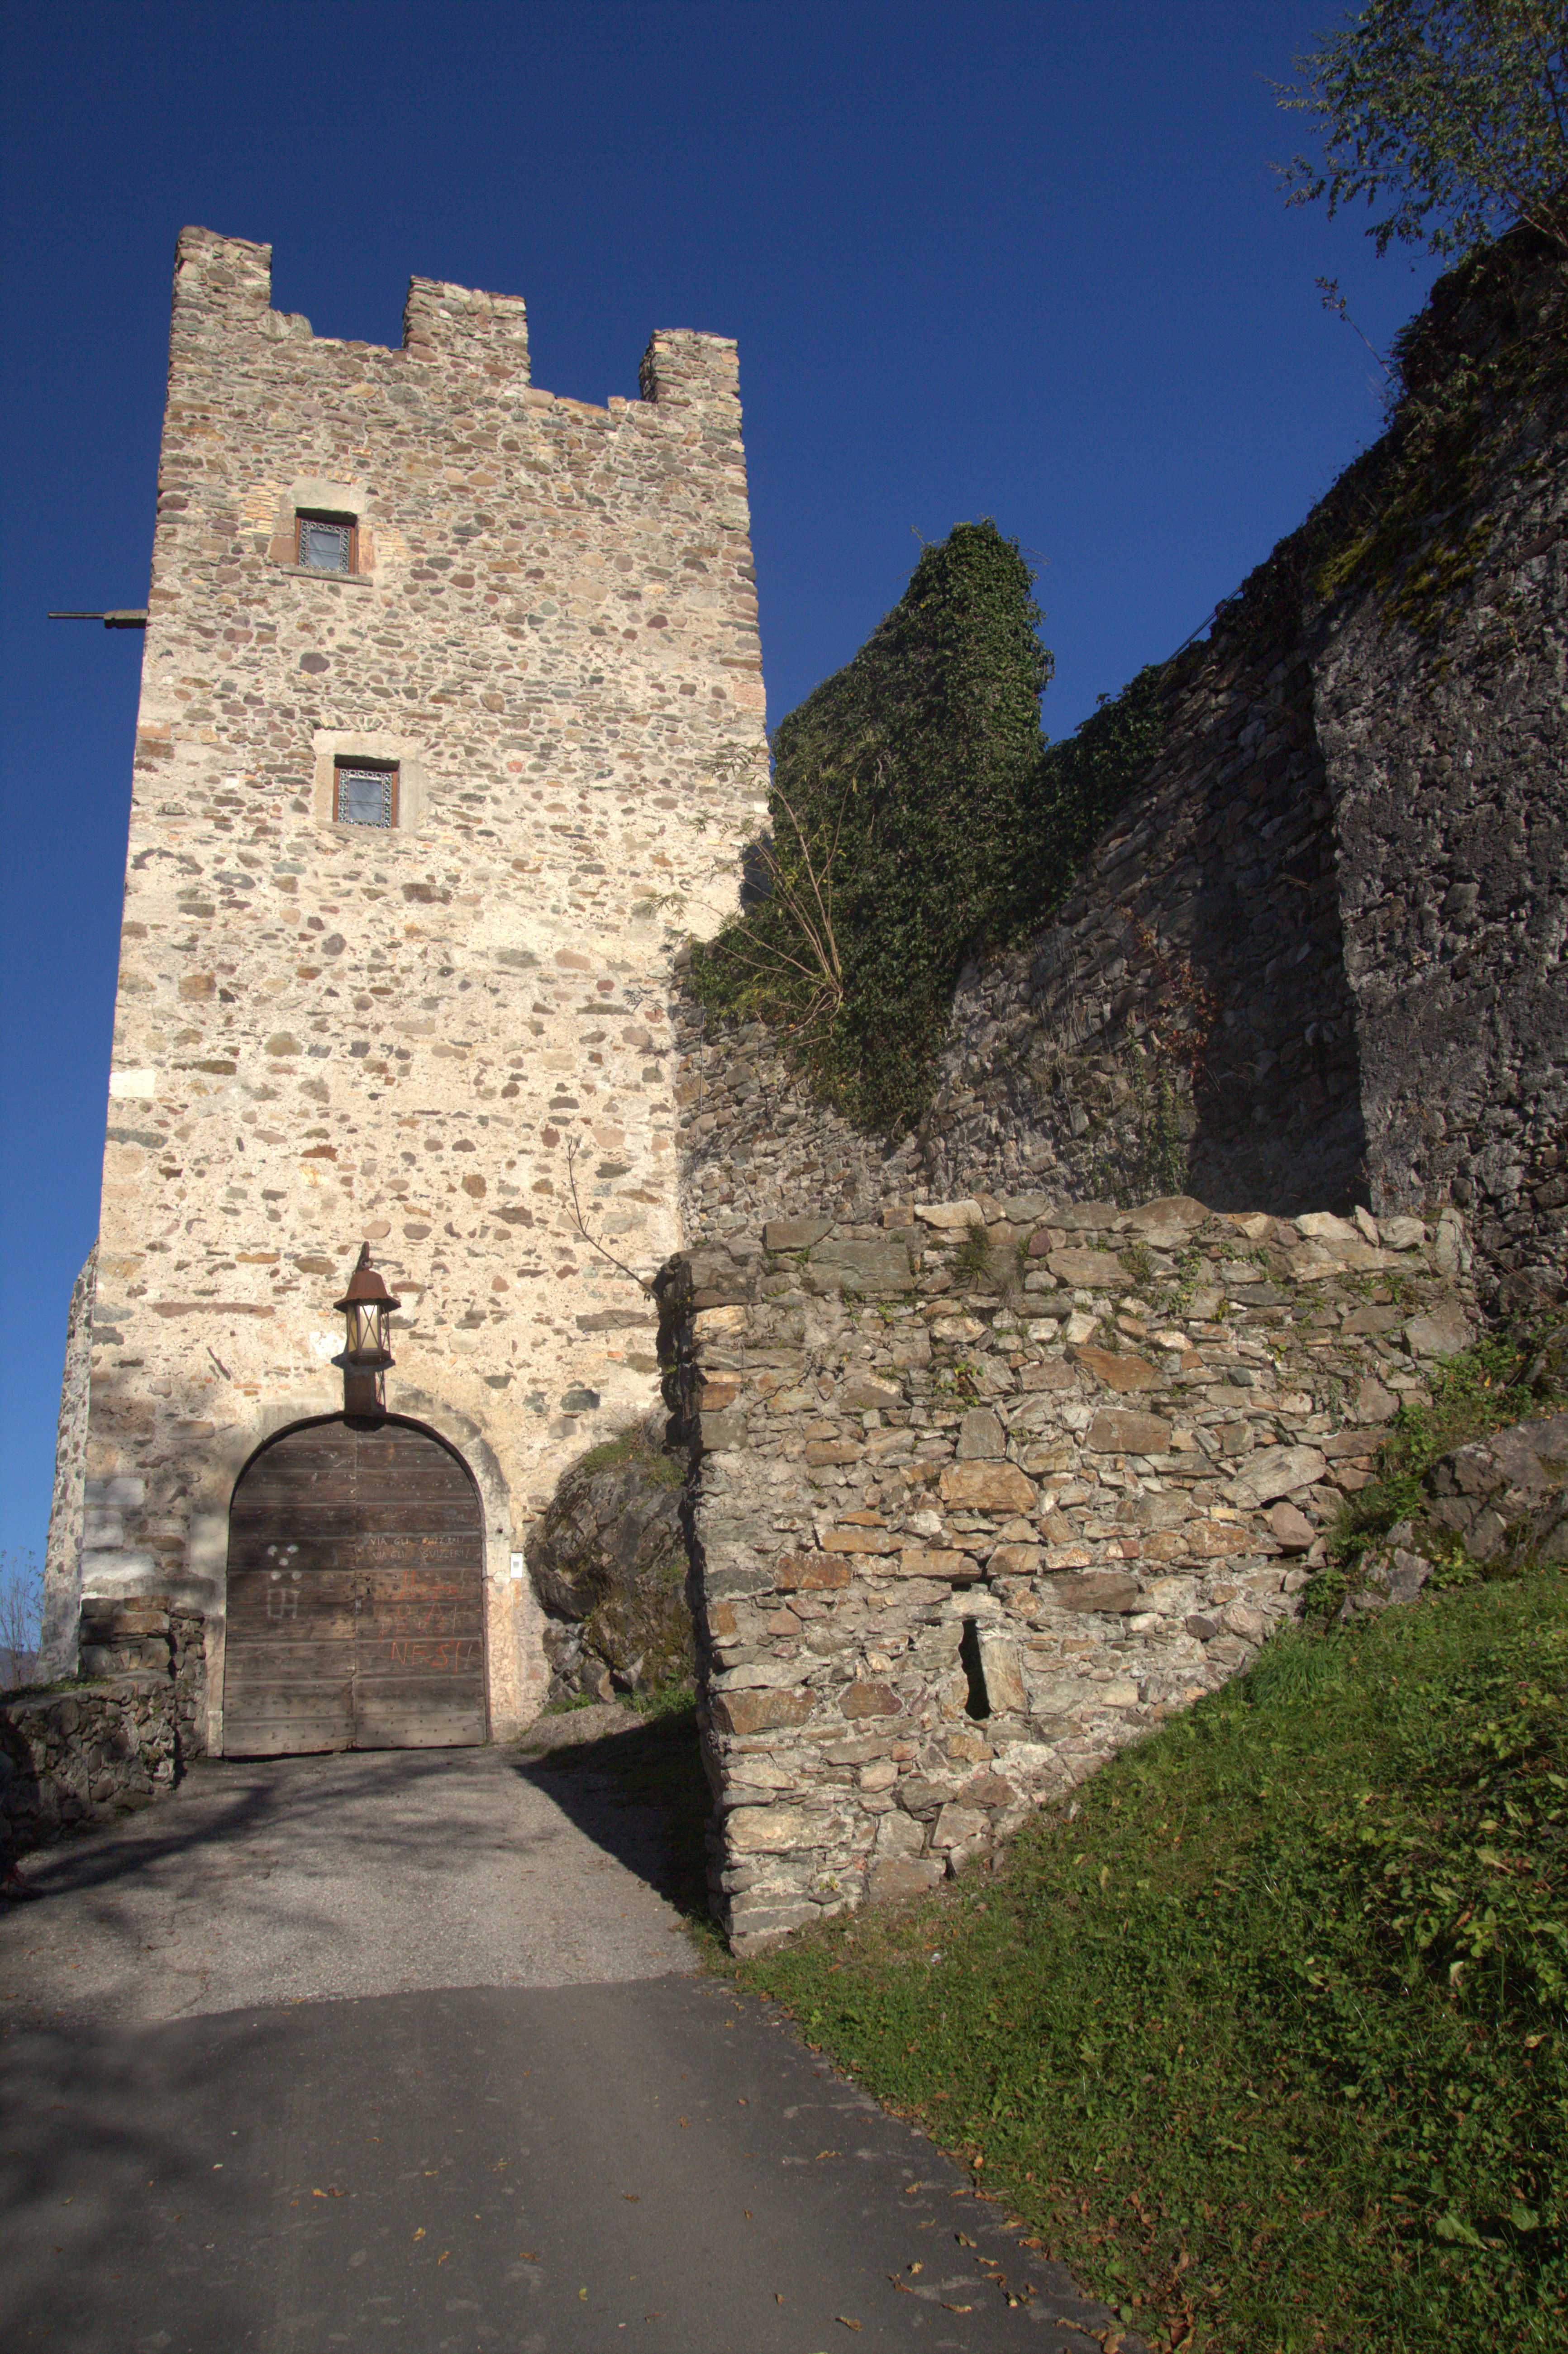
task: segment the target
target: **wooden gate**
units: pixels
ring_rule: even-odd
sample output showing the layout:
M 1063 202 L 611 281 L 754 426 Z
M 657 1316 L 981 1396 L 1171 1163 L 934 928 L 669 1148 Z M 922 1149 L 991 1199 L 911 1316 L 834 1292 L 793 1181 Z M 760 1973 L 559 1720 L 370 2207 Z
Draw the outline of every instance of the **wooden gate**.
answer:
M 261 1450 L 242 1474 L 232 1499 L 229 1527 L 223 1746 L 228 1755 L 278 1755 L 346 1748 L 460 1745 L 482 1742 L 486 1732 L 481 1505 L 461 1461 L 430 1433 L 397 1419 L 353 1427 L 340 1417 L 291 1429 Z

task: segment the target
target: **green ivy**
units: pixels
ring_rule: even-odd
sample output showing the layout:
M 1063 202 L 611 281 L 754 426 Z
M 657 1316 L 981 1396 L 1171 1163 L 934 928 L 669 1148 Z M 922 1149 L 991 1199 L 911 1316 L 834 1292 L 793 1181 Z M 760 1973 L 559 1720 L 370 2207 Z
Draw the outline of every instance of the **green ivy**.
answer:
M 693 956 L 694 987 L 719 1016 L 760 1016 L 792 1036 L 820 1090 L 866 1129 L 895 1135 L 914 1124 L 928 1101 L 958 976 L 967 959 L 1037 926 L 1071 886 L 1086 853 L 1160 742 L 1157 671 L 1146 672 L 1065 744 L 1047 747 L 1039 729 L 1039 698 L 1054 666 L 1039 638 L 1032 574 L 1017 546 L 989 521 L 961 525 L 922 554 L 905 596 L 858 654 L 779 726 L 769 800 L 771 894 Z

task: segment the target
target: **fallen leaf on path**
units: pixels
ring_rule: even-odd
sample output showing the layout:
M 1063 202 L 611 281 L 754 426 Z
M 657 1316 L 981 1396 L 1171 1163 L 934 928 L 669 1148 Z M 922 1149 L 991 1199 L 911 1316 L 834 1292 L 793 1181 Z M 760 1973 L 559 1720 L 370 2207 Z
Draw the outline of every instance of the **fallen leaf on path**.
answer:
M 862 2331 L 863 2324 L 859 2321 L 842 2315 L 834 2317 L 841 2325 L 853 2331 L 857 2332 Z
M 817 2152 L 817 2161 L 826 2158 L 837 2157 L 840 2153 L 835 2149 L 823 2149 Z
M 437 2260 L 439 2265 L 448 2260 L 451 2251 L 448 2250 L 440 2253 Z
M 967 2314 L 973 2310 L 972 2305 L 950 2303 L 943 2299 L 941 2308 L 951 2312 Z
M 919 2181 L 915 2181 L 905 2186 L 904 2195 L 913 2195 L 920 2190 L 923 2186 Z
M 909 2264 L 908 2269 L 912 2274 L 918 2274 L 924 2270 L 923 2261 L 914 2261 Z
M 641 2194 L 628 2194 L 622 2193 L 623 2200 L 630 2203 L 640 2203 Z
M 413 2233 L 413 2239 L 417 2242 L 423 2239 L 426 2235 L 425 2227 L 418 2227 Z
M 518 2251 L 518 2260 L 536 2263 L 540 2261 L 537 2252 Z
M 580 2287 L 578 2293 L 578 2297 L 579 2301 L 588 2301 L 588 2293 L 586 2287 Z
M 973 2240 L 961 2232 L 955 2232 L 955 2237 L 959 2243 L 966 2247 L 974 2248 L 977 2244 Z

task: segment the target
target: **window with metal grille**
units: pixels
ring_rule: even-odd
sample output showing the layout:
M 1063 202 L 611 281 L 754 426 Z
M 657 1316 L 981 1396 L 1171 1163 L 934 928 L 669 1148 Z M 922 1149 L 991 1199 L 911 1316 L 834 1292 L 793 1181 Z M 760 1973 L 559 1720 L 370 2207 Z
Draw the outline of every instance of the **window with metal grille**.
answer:
M 397 822 L 397 769 L 394 766 L 380 766 L 340 760 L 334 766 L 334 815 L 339 822 L 394 829 Z
M 304 568 L 329 573 L 352 574 L 356 568 L 356 523 L 353 516 L 300 512 L 296 517 L 296 561 Z

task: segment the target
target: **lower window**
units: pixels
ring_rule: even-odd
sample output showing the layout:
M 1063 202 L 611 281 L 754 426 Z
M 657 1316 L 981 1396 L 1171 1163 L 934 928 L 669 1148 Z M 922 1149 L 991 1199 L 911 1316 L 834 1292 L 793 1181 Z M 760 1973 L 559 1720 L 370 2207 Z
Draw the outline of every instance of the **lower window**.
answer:
M 391 829 L 397 824 L 397 790 L 398 772 L 397 767 L 341 760 L 334 764 L 334 816 L 338 822 Z

